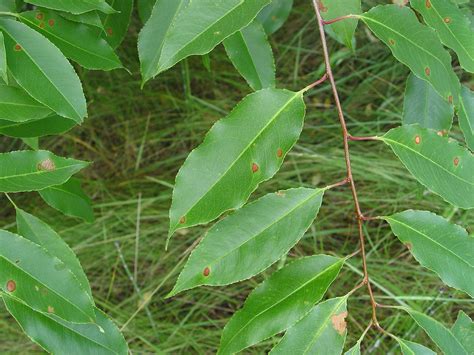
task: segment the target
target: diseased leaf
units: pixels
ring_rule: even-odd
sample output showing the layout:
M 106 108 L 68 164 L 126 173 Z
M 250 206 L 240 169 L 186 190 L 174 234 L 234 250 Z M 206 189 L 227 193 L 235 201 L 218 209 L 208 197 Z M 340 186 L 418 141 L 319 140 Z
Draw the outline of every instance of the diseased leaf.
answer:
M 0 23 L 0 30 L 4 31 L 7 56 L 10 73 L 22 88 L 31 96 L 60 115 L 74 120 L 79 123 L 87 116 L 86 102 L 80 81 L 72 66 L 58 49 L 42 35 L 25 25 L 17 21 L 1 18 Z
M 272 49 L 268 41 L 264 29 L 258 21 L 254 21 L 250 25 L 230 36 L 223 42 L 227 53 L 232 62 L 241 75 L 245 78 L 249 85 L 254 90 L 258 90 L 275 86 L 275 66 Z
M 444 283 L 450 286 L 465 291 L 474 298 L 474 238 L 468 236 L 467 231 L 458 225 L 452 224 L 443 218 L 430 212 L 408 210 L 385 218 L 389 223 L 394 233 L 409 249 L 418 262 L 425 267 L 437 273 Z
M 450 330 L 440 323 L 434 319 L 420 312 L 409 309 L 405 309 L 416 322 L 427 334 L 433 341 L 442 351 L 445 355 L 468 355 L 467 351 L 463 347 L 451 332 Z
M 71 353 L 72 348 L 77 354 L 107 354 L 126 355 L 128 352 L 128 347 L 122 335 L 115 324 L 104 315 L 99 309 L 95 308 L 96 324 L 76 324 L 66 322 L 53 315 L 37 312 L 33 309 L 9 296 L 3 298 L 6 306 L 8 310 L 20 325 L 30 338 L 44 349 L 54 354 L 66 354 Z
M 317 216 L 325 189 L 319 189 L 297 188 L 267 195 L 252 203 L 245 206 L 223 220 L 214 225 L 191 255 L 170 295 L 201 285 L 211 285 L 215 286 L 224 285 L 247 279 L 261 272 L 277 261 L 291 249 L 301 238 Z
M 312 311 L 290 328 L 282 339 L 270 353 L 271 355 L 304 354 L 338 355 L 342 353 L 347 333 L 347 328 L 345 319 L 348 315 L 347 310 L 347 296 L 343 297 L 330 299 L 315 306 Z
M 424 128 L 428 128 L 440 131 L 449 131 L 452 124 L 454 112 L 454 108 L 436 92 L 428 82 L 417 77 L 411 73 L 407 81 L 404 102 L 403 116 L 402 120 L 404 125 L 417 124 Z
M 140 58 L 151 58 L 151 61 L 145 60 L 143 70 L 143 82 L 170 68 L 183 59 L 192 55 L 201 55 L 209 52 L 227 37 L 246 26 L 256 17 L 259 12 L 270 0 L 193 0 L 186 7 L 181 4 L 171 5 L 169 1 L 164 11 L 172 14 L 166 22 L 160 25 L 157 21 L 162 17 L 156 15 L 161 1 L 156 4 L 151 17 L 140 35 L 139 46 Z M 158 26 L 166 30 L 157 32 L 153 29 Z M 156 32 L 161 34 L 165 32 L 166 36 L 156 36 Z M 178 16 L 174 15 L 179 11 Z
M 59 317 L 68 321 L 79 323 L 93 322 L 95 317 L 92 299 L 79 282 L 63 262 L 48 253 L 38 245 L 20 236 L 0 229 L 0 288 L 6 293 L 27 304 L 32 308 L 43 313 L 53 313 Z
M 110 70 L 123 67 L 120 60 L 106 41 L 97 35 L 97 30 L 87 25 L 73 22 L 66 19 L 55 12 L 43 9 L 33 11 L 23 12 L 20 16 L 21 21 L 37 31 L 43 35 L 59 48 L 66 57 L 76 62 L 85 68 L 90 69 Z
M 451 103 L 457 103 L 460 90 L 460 83 L 451 66 L 451 58 L 449 54 L 443 47 L 434 31 L 418 22 L 415 13 L 407 7 L 400 7 L 396 5 L 380 5 L 361 15 L 361 18 L 374 33 L 378 37 L 390 48 L 395 58 L 409 67 L 416 76 L 431 83 L 434 89 L 446 100 Z
M 4 41 L 4 37 L 2 32 L 0 32 L 0 76 L 7 85 L 8 83 L 8 76 L 7 61 L 5 45 Z M 0 100 L 2 99 L 0 96 Z
M 380 139 L 390 146 L 395 153 L 415 178 L 426 187 L 453 205 L 465 209 L 474 208 L 474 158 L 471 153 L 446 137 L 441 137 L 434 131 L 422 128 L 417 125 L 397 127 L 391 130 Z
M 339 17 L 351 14 L 357 15 L 362 13 L 361 6 L 361 0 L 318 0 L 318 4 L 320 8 L 321 14 L 324 20 L 328 21 Z M 334 38 L 339 42 L 352 50 L 354 49 L 353 46 L 354 36 L 358 23 L 358 18 L 349 18 L 325 26 L 325 30 Z
M 328 288 L 335 279 L 344 263 L 344 259 L 323 255 L 317 255 L 311 257 L 301 258 L 286 266 L 273 274 L 250 294 L 241 310 L 236 312 L 224 329 L 218 354 L 228 354 L 237 352 L 257 343 L 289 328 L 311 310 L 316 303 L 320 301 Z
M 136 4 L 138 12 L 138 14 L 142 23 L 146 23 L 150 17 L 152 12 L 152 10 L 156 2 L 155 0 L 137 0 Z
M 470 21 L 457 6 L 452 1 L 446 0 L 410 0 L 411 6 L 421 14 L 425 22 L 430 26 L 435 29 L 443 44 L 455 51 L 463 68 L 470 72 L 474 72 L 474 32 L 472 31 Z
M 397 341 L 401 349 L 403 355 L 436 355 L 436 353 L 424 346 L 413 342 L 398 338 L 396 338 Z
M 24 122 L 13 122 L 0 119 L 0 134 L 12 137 L 21 138 L 33 138 L 51 135 L 61 134 L 69 130 L 76 125 L 75 121 L 53 114 L 51 115 L 40 119 Z
M 103 19 L 103 26 L 105 30 L 106 38 L 107 42 L 114 48 L 117 48 L 122 42 L 128 30 L 129 25 L 133 8 L 133 0 L 108 0 L 108 3 L 118 12 L 113 14 L 106 15 Z
M 474 93 L 467 87 L 463 86 L 461 90 L 461 96 L 457 112 L 460 127 L 464 135 L 467 146 L 474 152 Z
M 225 211 L 241 207 L 259 184 L 273 176 L 279 169 L 285 156 L 297 140 L 302 130 L 305 108 L 302 93 L 275 89 L 264 89 L 248 96 L 225 118 L 217 122 L 208 133 L 203 143 L 190 154 L 177 175 L 170 215 L 170 236 L 175 230 L 212 221 Z
M 264 7 L 260 12 L 257 17 L 257 21 L 261 23 L 266 31 L 267 35 L 271 35 L 281 28 L 286 21 L 290 14 L 293 7 L 293 0 L 271 0 L 271 3 Z
M 42 247 L 50 254 L 63 262 L 65 266 L 69 269 L 79 282 L 81 286 L 89 295 L 92 299 L 92 294 L 88 280 L 77 257 L 71 249 L 57 233 L 49 226 L 44 222 L 38 218 L 16 207 L 16 221 L 19 234 Z
M 42 7 L 51 9 L 56 10 L 68 12 L 74 14 L 82 14 L 91 11 L 97 10 L 106 13 L 112 13 L 116 12 L 113 8 L 109 6 L 105 0 L 60 0 L 62 1 L 54 0 L 25 0 L 25 2 Z
M 4 85 L 0 85 L 0 120 L 7 120 L 9 124 L 22 122 L 44 118 L 52 113 L 50 109 L 41 104 L 32 98 L 20 88 Z M 0 130 L 2 126 L 0 123 Z
M 71 178 L 65 184 L 50 187 L 40 191 L 39 192 L 42 198 L 52 207 L 69 216 L 80 218 L 87 222 L 92 223 L 94 220 L 94 216 L 90 199 L 82 190 L 80 180 L 75 178 Z
M 457 319 L 455 323 L 451 329 L 451 331 L 456 338 L 459 342 L 469 354 L 474 354 L 474 324 L 470 317 L 465 313 L 463 311 L 459 311 Z
M 48 151 L 41 150 L 39 151 L 18 151 L 0 154 L 0 192 L 20 192 L 41 190 L 48 187 L 62 184 L 68 180 L 71 176 L 87 166 L 87 162 L 59 157 Z

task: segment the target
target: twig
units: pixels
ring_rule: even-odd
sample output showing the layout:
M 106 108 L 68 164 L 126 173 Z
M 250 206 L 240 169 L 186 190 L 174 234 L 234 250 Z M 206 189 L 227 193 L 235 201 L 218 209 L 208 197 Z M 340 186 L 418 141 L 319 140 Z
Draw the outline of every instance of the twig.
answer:
M 343 20 L 351 18 L 356 18 L 357 16 L 352 14 L 348 14 L 350 15 L 341 16 L 327 21 L 322 19 L 321 21 L 323 25 L 329 25 L 340 21 Z

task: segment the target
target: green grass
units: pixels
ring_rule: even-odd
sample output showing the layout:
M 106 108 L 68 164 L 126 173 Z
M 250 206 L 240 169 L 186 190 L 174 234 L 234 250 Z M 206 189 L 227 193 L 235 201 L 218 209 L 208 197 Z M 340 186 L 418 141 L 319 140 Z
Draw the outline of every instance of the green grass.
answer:
M 125 65 L 133 72 L 131 76 L 124 71 L 105 73 L 81 71 L 90 106 L 89 117 L 85 124 L 62 136 L 41 140 L 41 146 L 54 152 L 95 162 L 84 174 L 85 188 L 93 198 L 97 219 L 94 224 L 85 224 L 62 216 L 48 207 L 34 194 L 15 195 L 14 199 L 23 208 L 36 214 L 55 227 L 77 253 L 91 282 L 97 304 L 123 328 L 133 354 L 171 353 L 176 354 L 212 354 L 218 346 L 221 332 L 228 319 L 243 303 L 249 291 L 272 272 L 276 266 L 251 280 L 227 287 L 195 289 L 168 300 L 163 299 L 171 288 L 189 252 L 209 226 L 200 227 L 178 232 L 166 253 L 164 248 L 168 227 L 168 213 L 174 177 L 189 152 L 200 143 L 213 122 L 222 117 L 250 90 L 229 62 L 221 45 L 210 55 L 212 70 L 208 73 L 199 57 L 193 57 L 158 77 L 141 91 L 135 44 L 139 24 L 135 21 L 121 52 Z M 400 122 L 407 69 L 393 59 L 387 49 L 367 33 L 361 24 L 358 33 L 358 48 L 354 56 L 332 40 L 330 44 L 335 73 L 350 131 L 354 135 L 381 134 Z M 420 267 L 393 235 L 385 222 L 369 222 L 367 231 L 369 269 L 377 299 L 383 304 L 408 305 L 433 316 L 450 325 L 461 308 L 472 315 L 474 304 L 465 294 L 443 286 L 434 274 Z M 350 143 L 354 172 L 363 211 L 370 216 L 390 213 L 410 208 L 430 210 L 471 229 L 474 224 L 474 214 L 453 208 L 418 184 L 383 143 L 371 142 Z M 304 134 L 275 178 L 261 185 L 252 199 L 271 191 L 299 186 L 324 186 L 345 178 L 341 133 L 328 86 L 323 84 L 306 95 L 307 116 Z M 320 41 L 308 1 L 300 0 L 285 27 L 271 38 L 275 53 L 279 88 L 300 89 L 319 78 L 323 72 Z M 299 245 L 290 252 L 289 258 L 320 253 L 347 255 L 358 249 L 357 229 L 350 192 L 345 186 L 327 193 L 318 218 Z M 0 310 L 0 353 L 32 353 L 41 351 L 26 337 L 1 305 Z M 356 341 L 369 322 L 371 311 L 365 288 L 357 292 L 349 301 L 348 348 Z M 434 346 L 406 315 L 397 311 L 380 309 L 379 318 L 386 329 L 401 337 Z M 354 256 L 326 295 L 332 297 L 347 293 L 361 278 L 361 259 Z M 370 330 L 363 344 L 364 353 L 385 354 L 398 351 L 392 339 Z M 2 227 L 14 230 L 14 214 L 5 197 L 1 197 Z M 2 151 L 21 148 L 20 142 L 2 137 L 0 143 Z M 275 337 L 245 353 L 263 353 L 279 340 Z M 136 268 L 137 281 L 131 281 Z M 456 128 L 452 134 L 460 137 Z

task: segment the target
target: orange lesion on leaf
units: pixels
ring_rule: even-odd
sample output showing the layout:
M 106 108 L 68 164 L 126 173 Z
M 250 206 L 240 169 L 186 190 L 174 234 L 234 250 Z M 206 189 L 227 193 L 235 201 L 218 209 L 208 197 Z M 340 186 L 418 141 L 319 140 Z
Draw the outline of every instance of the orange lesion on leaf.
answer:
M 446 17 L 445 19 L 444 17 L 444 22 L 448 24 L 451 22 L 451 18 L 450 17 Z
M 110 27 L 106 29 L 107 34 L 108 36 L 112 36 L 113 34 L 113 29 Z
M 280 148 L 278 148 L 277 153 L 277 157 L 280 158 L 283 156 L 283 150 Z
M 43 171 L 54 171 L 56 168 L 54 161 L 48 158 L 48 159 L 45 160 L 38 163 L 37 168 L 38 170 Z
M 209 267 L 205 267 L 205 269 L 203 271 L 203 275 L 204 277 L 208 277 L 210 274 L 210 269 Z
M 259 165 L 255 163 L 253 163 L 252 166 L 252 172 L 254 173 L 258 172 L 259 168 Z
M 415 138 L 415 142 L 416 144 L 420 144 L 421 142 L 421 137 L 417 135 Z
M 48 22 L 49 26 L 52 27 L 56 24 L 55 23 L 54 19 L 49 19 Z
M 348 316 L 348 312 L 346 311 L 339 314 L 336 314 L 331 317 L 332 324 L 335 330 L 341 335 L 345 333 L 347 326 L 346 317 Z
M 6 288 L 8 292 L 14 292 L 16 289 L 16 282 L 13 280 L 9 280 L 6 285 Z
M 425 73 L 428 77 L 429 75 L 430 77 L 431 71 L 429 67 L 426 67 L 425 69 Z
M 55 313 L 55 311 L 54 307 L 50 306 L 48 306 L 47 311 L 49 313 Z
M 179 221 L 180 224 L 185 224 L 186 222 L 186 216 L 182 216 Z
M 15 43 L 14 50 L 17 51 L 21 51 L 22 50 L 22 46 L 21 45 L 17 43 L 16 45 Z
M 425 3 L 426 8 L 430 9 L 431 7 L 431 1 L 430 0 L 426 0 Z
M 319 0 L 318 2 L 318 6 L 321 12 L 327 12 L 328 10 L 328 9 L 324 4 L 322 0 Z
M 36 19 L 40 20 L 40 21 L 44 19 L 44 14 L 40 12 L 36 15 Z
M 453 161 L 454 165 L 454 166 L 458 166 L 460 161 L 461 160 L 457 157 L 453 159 L 455 160 Z

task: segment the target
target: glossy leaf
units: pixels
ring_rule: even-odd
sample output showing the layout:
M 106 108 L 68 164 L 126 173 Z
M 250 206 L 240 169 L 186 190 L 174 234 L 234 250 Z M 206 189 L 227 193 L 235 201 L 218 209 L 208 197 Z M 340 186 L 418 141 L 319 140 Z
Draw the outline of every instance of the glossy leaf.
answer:
M 61 134 L 69 130 L 76 125 L 75 121 L 53 114 L 51 115 L 40 119 L 24 122 L 13 122 L 0 119 L 0 134 L 12 137 L 23 138 L 32 138 L 52 135 Z
M 436 353 L 424 346 L 413 342 L 398 338 L 396 339 L 399 345 L 403 355 L 436 355 Z
M 318 2 L 321 12 L 321 14 L 324 20 L 331 20 L 343 16 L 351 14 L 357 15 L 362 13 L 361 6 L 361 0 L 319 0 Z M 349 18 L 325 26 L 325 30 L 340 43 L 351 49 L 355 49 L 353 47 L 354 36 L 358 23 L 358 18 Z
M 123 337 L 115 324 L 104 315 L 99 309 L 95 309 L 96 324 L 79 324 L 69 323 L 51 315 L 38 312 L 24 304 L 10 297 L 4 297 L 4 301 L 7 309 L 12 315 L 31 339 L 47 351 L 54 354 L 69 354 L 73 348 L 75 353 L 82 354 L 107 354 L 126 355 L 128 352 L 128 347 Z
M 152 10 L 156 2 L 155 0 L 137 0 L 136 3 L 137 8 L 139 17 L 142 22 L 142 23 L 146 23 L 150 17 L 152 12 Z
M 44 222 L 38 218 L 16 207 L 16 221 L 19 234 L 44 248 L 48 253 L 57 258 L 69 269 L 79 282 L 84 290 L 92 297 L 90 286 L 87 278 L 78 259 L 72 250 L 54 230 Z
M 406 244 L 413 255 L 421 265 L 437 273 L 444 283 L 450 286 L 464 291 L 474 297 L 474 237 L 469 237 L 467 231 L 458 225 L 452 224 L 445 219 L 430 212 L 409 210 L 385 218 L 389 223 L 394 233 L 402 243 Z
M 286 21 L 290 14 L 293 7 L 293 0 L 272 0 L 271 3 L 264 7 L 257 16 L 257 20 L 262 24 L 267 34 L 267 35 L 271 35 L 281 28 Z
M 381 138 L 385 143 L 389 145 L 402 162 L 418 181 L 453 205 L 466 209 L 474 208 L 474 158 L 471 153 L 446 137 L 441 137 L 434 131 L 421 128 L 417 125 L 397 127 L 391 130 Z
M 9 121 L 9 124 L 22 122 L 43 118 L 51 114 L 51 110 L 30 97 L 26 92 L 19 88 L 5 85 L 0 85 L 0 120 L 5 120 Z
M 407 81 L 404 102 L 403 116 L 402 120 L 404 125 L 417 124 L 424 128 L 430 128 L 439 131 L 449 131 L 452 124 L 454 112 L 454 108 L 436 92 L 428 82 L 417 77 L 411 73 Z
M 64 263 L 57 258 L 48 253 L 40 246 L 16 234 L 1 230 L 0 235 L 0 287 L 7 293 L 27 304 L 35 310 L 46 313 L 53 313 L 59 317 L 71 322 L 84 323 L 92 322 L 95 317 L 92 300 L 86 291 Z
M 105 0 L 60 0 L 62 1 L 54 0 L 25 0 L 25 2 L 42 7 L 51 9 L 56 10 L 68 12 L 74 14 L 82 14 L 91 11 L 97 10 L 106 13 L 112 13 L 116 12 L 113 8 L 109 6 Z
M 29 147 L 34 150 L 39 150 L 39 139 L 37 138 L 21 138 L 24 143 Z
M 7 85 L 8 83 L 8 76 L 7 61 L 5 45 L 4 41 L 4 37 L 2 32 L 0 32 L 0 76 Z M 2 99 L 0 96 L 0 100 Z
M 451 66 L 451 58 L 449 54 L 443 47 L 439 39 L 433 30 L 419 23 L 414 12 L 407 7 L 400 7 L 396 5 L 380 5 L 361 15 L 362 19 L 377 37 L 381 39 L 391 50 L 395 58 L 409 67 L 416 76 L 431 83 L 434 89 L 446 100 L 451 103 L 457 103 L 460 90 L 460 83 Z
M 465 16 L 461 10 L 452 1 L 446 0 L 410 0 L 411 6 L 421 14 L 425 22 L 430 26 L 435 29 L 439 37 L 444 44 L 455 51 L 463 68 L 468 71 L 474 72 L 474 33 L 471 28 L 471 24 L 469 18 Z
M 275 86 L 275 66 L 272 49 L 268 41 L 264 30 L 262 26 L 259 22 L 255 21 L 248 26 L 232 35 L 223 42 L 227 53 L 232 62 L 241 75 L 245 78 L 248 83 L 253 90 L 258 90 Z
M 291 249 L 301 238 L 317 216 L 325 189 L 319 189 L 297 188 L 267 195 L 252 203 L 245 206 L 212 227 L 198 246 L 193 252 L 179 277 L 171 295 L 201 285 L 224 285 L 247 279 L 261 272 L 277 261 Z
M 23 12 L 20 16 L 21 21 L 37 31 L 43 35 L 59 48 L 66 57 L 76 62 L 85 68 L 90 69 L 110 70 L 123 67 L 120 60 L 106 41 L 97 35 L 97 30 L 86 25 L 70 21 L 53 11 L 45 10 L 37 10 L 35 11 Z
M 82 161 L 59 157 L 48 151 L 41 150 L 39 151 L 18 151 L 0 154 L 0 192 L 20 192 L 41 190 L 48 187 L 62 184 L 68 180 L 71 176 L 86 167 L 89 163 Z
M 0 11 L 7 12 L 16 12 L 17 10 L 17 5 L 16 0 L 4 0 L 0 1 Z
M 316 303 L 320 301 L 328 288 L 337 276 L 345 260 L 325 255 L 317 255 L 296 260 L 273 274 L 250 294 L 241 310 L 236 312 L 224 329 L 221 340 L 219 354 L 228 354 L 237 352 L 257 343 L 287 329 L 299 320 L 311 310 Z
M 459 342 L 449 329 L 434 319 L 420 312 L 409 309 L 405 309 L 416 322 L 427 334 L 440 349 L 447 355 L 468 355 L 468 353 Z
M 66 12 L 57 12 L 59 15 L 70 21 L 87 25 L 95 27 L 101 31 L 97 32 L 96 30 L 96 33 L 101 33 L 103 30 L 103 25 L 100 17 L 97 11 L 92 11 L 85 13 L 76 15 Z
M 40 34 L 22 23 L 8 19 L 0 19 L 0 30 L 4 31 L 8 62 L 10 72 L 20 86 L 27 91 L 30 96 L 59 114 L 80 123 L 87 114 L 86 103 L 81 83 L 73 68 L 57 47 Z
M 451 331 L 456 338 L 466 350 L 468 352 L 471 354 L 474 350 L 474 324 L 470 317 L 465 313 L 463 311 L 459 311 L 457 319 L 455 323 L 451 329 Z
M 300 354 L 327 355 L 339 355 L 342 353 L 347 333 L 346 320 L 347 314 L 347 296 L 343 297 L 330 299 L 315 306 L 313 310 L 287 331 L 285 335 L 275 348 L 269 353 L 272 355 Z
M 465 138 L 466 143 L 469 148 L 474 152 L 474 93 L 467 87 L 463 86 L 461 90 L 461 96 L 459 105 L 458 110 L 458 116 L 459 124 Z
M 50 187 L 38 192 L 44 200 L 52 207 L 69 216 L 80 218 L 87 222 L 92 223 L 94 220 L 94 216 L 90 199 L 82 190 L 80 180 L 75 178 L 71 178 L 65 184 Z
M 114 48 L 117 48 L 122 42 L 128 30 L 131 18 L 133 7 L 133 0 L 108 0 L 108 2 L 118 13 L 110 14 L 104 17 L 103 22 L 103 26 L 105 30 L 106 38 L 107 42 Z
M 186 6 L 181 7 L 182 3 L 170 5 L 174 2 L 166 2 L 164 12 L 173 14 L 164 22 L 158 22 L 165 15 L 157 16 L 162 0 L 156 4 L 151 17 L 140 35 L 139 48 L 144 82 L 170 68 L 183 59 L 192 55 L 202 55 L 209 52 L 226 38 L 249 24 L 264 6 L 268 4 L 270 0 L 193 0 Z M 173 15 L 181 8 L 178 15 Z M 156 31 L 157 26 L 160 30 Z
M 248 96 L 225 118 L 217 122 L 208 133 L 203 143 L 190 154 L 177 175 L 170 215 L 170 235 L 177 229 L 188 227 L 209 222 L 221 215 L 224 211 L 241 207 L 259 184 L 273 176 L 279 169 L 285 156 L 295 143 L 301 133 L 305 111 L 305 107 L 301 92 L 273 89 L 264 89 Z

